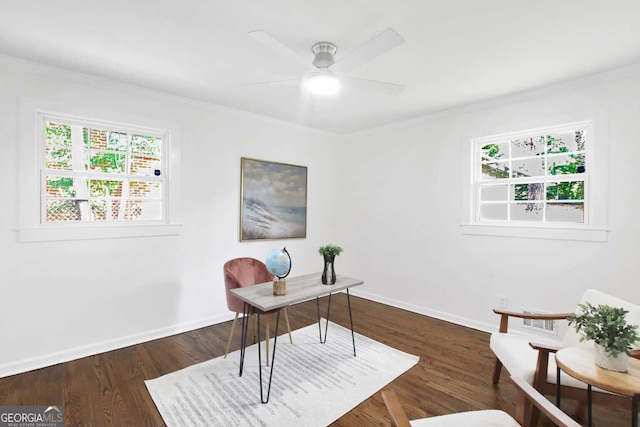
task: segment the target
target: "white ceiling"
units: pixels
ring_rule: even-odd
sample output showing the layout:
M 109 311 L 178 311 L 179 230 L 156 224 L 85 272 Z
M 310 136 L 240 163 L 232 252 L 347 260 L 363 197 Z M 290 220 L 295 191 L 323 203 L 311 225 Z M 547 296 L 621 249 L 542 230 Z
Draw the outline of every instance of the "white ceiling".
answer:
M 130 83 L 337 133 L 353 132 L 499 96 L 527 90 L 640 62 L 640 1 L 636 0 L 388 0 L 21 0 L 0 0 L 0 53 Z M 395 96 L 346 89 L 332 97 L 312 97 L 297 85 L 242 86 L 247 83 L 298 78 L 304 73 L 299 63 L 273 53 L 246 35 L 251 30 L 264 29 L 312 62 L 311 44 L 326 40 L 338 45 L 336 60 L 390 26 L 405 38 L 405 43 L 349 73 L 354 77 L 404 84 L 407 89 Z

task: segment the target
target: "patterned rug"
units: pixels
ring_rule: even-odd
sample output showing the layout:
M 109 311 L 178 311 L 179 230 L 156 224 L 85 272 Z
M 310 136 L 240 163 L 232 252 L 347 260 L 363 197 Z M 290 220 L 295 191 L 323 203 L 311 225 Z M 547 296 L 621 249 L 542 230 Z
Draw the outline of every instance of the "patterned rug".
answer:
M 246 348 L 243 377 L 238 377 L 240 352 L 229 353 L 226 359 L 219 357 L 146 382 L 147 388 L 168 427 L 201 426 L 286 426 L 299 427 L 326 426 L 339 418 L 417 363 L 418 357 L 397 350 L 361 335 L 355 334 L 357 357 L 353 356 L 351 331 L 330 322 L 326 344 L 319 343 L 318 325 L 314 324 L 293 332 L 293 345 L 285 334 L 278 338 L 270 398 L 267 404 L 261 404 L 259 386 L 257 344 Z M 266 394 L 269 371 L 264 365 L 264 343 L 262 348 L 264 389 Z M 273 349 L 273 338 L 269 348 Z

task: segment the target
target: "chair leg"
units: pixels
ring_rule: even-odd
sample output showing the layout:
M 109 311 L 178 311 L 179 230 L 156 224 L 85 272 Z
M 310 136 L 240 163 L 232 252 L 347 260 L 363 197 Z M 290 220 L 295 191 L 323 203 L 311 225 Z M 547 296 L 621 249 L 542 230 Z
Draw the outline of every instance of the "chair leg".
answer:
M 229 350 L 232 338 L 233 337 L 235 328 L 239 314 L 240 313 L 236 312 L 235 315 L 232 325 L 231 330 L 226 348 L 224 356 L 224 358 L 226 358 Z
M 291 330 L 289 321 L 286 309 L 285 307 L 283 310 L 285 317 L 286 324 L 291 345 L 293 343 L 292 338 Z
M 495 364 L 494 369 L 492 381 L 493 381 L 493 384 L 498 384 L 500 378 L 501 370 L 503 365 L 502 364 L 498 358 L 495 359 Z

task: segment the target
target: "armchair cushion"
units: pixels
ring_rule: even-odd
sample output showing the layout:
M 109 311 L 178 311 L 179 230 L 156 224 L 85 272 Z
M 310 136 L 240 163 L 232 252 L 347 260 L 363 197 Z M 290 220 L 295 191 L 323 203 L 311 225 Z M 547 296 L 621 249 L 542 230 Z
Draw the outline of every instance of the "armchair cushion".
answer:
M 532 348 L 530 344 L 532 338 L 513 334 L 497 333 L 491 335 L 490 342 L 490 347 L 493 352 L 507 370 L 511 376 L 515 376 L 520 377 L 530 384 L 533 384 L 536 370 L 538 355 L 538 351 Z M 556 383 L 556 366 L 554 354 L 550 353 L 549 358 L 547 376 L 547 382 L 554 384 Z M 568 386 L 586 389 L 587 385 L 567 375 L 561 375 L 561 383 Z M 557 347 L 558 343 L 549 341 L 550 347 Z
M 470 426 L 485 427 L 520 427 L 520 424 L 515 421 L 510 415 L 500 410 L 480 410 L 478 411 L 473 411 L 456 413 L 410 421 L 411 427 L 466 427 Z

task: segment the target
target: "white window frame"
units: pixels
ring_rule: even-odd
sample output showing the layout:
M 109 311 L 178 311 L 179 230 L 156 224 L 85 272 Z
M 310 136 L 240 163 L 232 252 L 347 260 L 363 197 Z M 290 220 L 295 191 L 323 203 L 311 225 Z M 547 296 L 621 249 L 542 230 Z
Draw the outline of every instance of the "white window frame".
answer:
M 467 209 L 467 220 L 461 224 L 462 234 L 493 236 L 573 240 L 606 242 L 608 232 L 607 228 L 606 165 L 608 161 L 603 129 L 599 132 L 594 120 L 590 119 L 529 129 L 486 136 L 466 138 L 467 173 L 468 183 L 464 186 Z M 548 132 L 587 127 L 586 154 L 586 170 L 584 174 L 584 223 L 578 223 L 511 221 L 480 221 L 479 216 L 479 161 L 477 147 L 496 142 L 543 134 Z M 545 178 L 550 181 L 560 181 L 565 180 L 563 176 L 556 176 L 555 179 Z
M 111 238 L 176 235 L 180 233 L 179 212 L 179 171 L 180 127 L 174 123 L 164 123 L 157 120 L 126 115 L 105 107 L 81 106 L 72 106 L 25 97 L 21 97 L 19 103 L 19 216 L 18 241 L 24 242 Z M 46 119 L 53 119 L 63 123 L 86 124 L 115 130 L 134 131 L 155 136 L 163 135 L 163 191 L 164 207 L 162 220 L 144 221 L 81 221 L 47 222 L 43 216 L 45 184 L 44 143 L 44 125 Z

